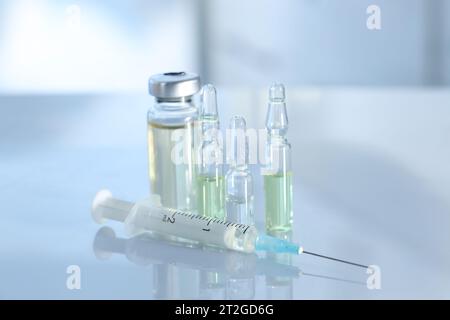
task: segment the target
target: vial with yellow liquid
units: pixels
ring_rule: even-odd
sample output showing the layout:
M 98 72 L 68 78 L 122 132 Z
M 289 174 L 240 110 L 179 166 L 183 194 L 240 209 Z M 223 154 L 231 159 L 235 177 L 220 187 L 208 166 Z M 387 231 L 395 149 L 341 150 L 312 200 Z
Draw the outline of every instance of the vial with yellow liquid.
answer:
M 147 136 L 148 140 L 148 156 L 149 176 L 151 192 L 160 196 L 161 204 L 166 207 L 192 211 L 196 209 L 195 188 L 196 173 L 194 137 L 195 131 L 195 124 L 199 113 L 194 103 L 193 97 L 200 89 L 200 79 L 198 75 L 184 72 L 172 72 L 152 76 L 149 81 L 149 93 L 155 97 L 155 102 L 148 112 L 147 118 L 148 122 Z
M 293 209 L 292 205 L 293 199 L 291 162 L 291 147 L 286 138 L 288 127 L 288 122 L 285 99 L 285 90 L 283 84 L 275 84 L 270 87 L 269 94 L 269 103 L 266 121 L 266 128 L 268 136 L 266 151 L 265 164 L 263 170 L 265 201 L 265 221 L 267 233 L 272 234 L 280 232 L 287 232 L 292 229 L 293 217 Z
M 225 195 L 223 165 L 223 150 L 219 140 L 220 132 L 220 128 L 217 104 L 217 94 L 214 86 L 208 84 L 203 87 L 202 92 L 203 99 L 199 118 L 201 125 L 201 141 L 198 154 L 197 193 L 197 210 L 199 215 L 216 218 L 223 220 L 225 219 Z

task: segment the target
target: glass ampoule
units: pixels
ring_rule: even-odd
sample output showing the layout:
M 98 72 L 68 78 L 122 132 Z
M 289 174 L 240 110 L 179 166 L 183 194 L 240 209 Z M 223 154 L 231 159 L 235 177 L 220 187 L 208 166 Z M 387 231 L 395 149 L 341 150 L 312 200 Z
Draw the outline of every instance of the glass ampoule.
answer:
M 230 131 L 230 152 L 227 152 L 228 157 L 229 169 L 226 175 L 225 181 L 226 189 L 226 204 L 227 220 L 232 222 L 252 225 L 254 224 L 253 203 L 254 196 L 253 193 L 253 178 L 248 166 L 248 139 L 246 133 L 246 123 L 244 118 L 239 116 L 235 116 L 231 118 L 229 126 Z
M 286 138 L 288 127 L 288 120 L 285 99 L 285 87 L 281 84 L 274 84 L 270 87 L 269 94 L 269 102 L 266 123 L 266 128 L 268 137 L 266 148 L 265 165 L 263 169 L 265 200 L 265 221 L 267 233 L 283 232 L 291 230 L 293 219 L 293 212 L 292 203 L 293 199 L 291 161 L 291 147 Z
M 223 152 L 220 140 L 220 128 L 217 104 L 216 88 L 209 83 L 203 87 L 203 101 L 200 113 L 201 129 L 201 142 L 198 155 L 198 163 L 199 165 L 197 177 L 197 208 L 198 214 L 209 217 L 213 217 L 221 219 L 225 219 L 225 204 L 223 166 Z

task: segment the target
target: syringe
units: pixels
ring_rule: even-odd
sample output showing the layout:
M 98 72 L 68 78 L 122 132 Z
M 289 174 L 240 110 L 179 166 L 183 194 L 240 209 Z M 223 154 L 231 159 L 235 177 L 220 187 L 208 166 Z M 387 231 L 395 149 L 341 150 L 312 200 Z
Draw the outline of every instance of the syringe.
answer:
M 325 256 L 306 251 L 297 244 L 261 233 L 253 226 L 229 222 L 209 217 L 201 216 L 169 208 L 162 207 L 150 199 L 134 203 L 113 198 L 111 192 L 107 190 L 101 190 L 96 194 L 92 206 L 92 216 L 96 222 L 102 223 L 107 219 L 124 222 L 127 232 L 133 234 L 148 231 L 164 235 L 169 235 L 194 241 L 206 246 L 212 246 L 241 252 L 250 253 L 257 251 L 298 254 L 304 253 L 361 267 L 368 269 L 368 266 Z

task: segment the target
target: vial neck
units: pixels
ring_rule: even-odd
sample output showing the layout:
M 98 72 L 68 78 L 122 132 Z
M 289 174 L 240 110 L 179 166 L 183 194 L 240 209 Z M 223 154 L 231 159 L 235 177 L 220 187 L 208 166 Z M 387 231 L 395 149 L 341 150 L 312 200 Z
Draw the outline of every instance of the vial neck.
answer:
M 217 118 L 209 117 L 204 117 L 202 118 L 201 118 L 202 140 L 205 142 L 218 142 L 219 140 L 220 128 L 220 124 L 218 119 Z
M 200 148 L 199 157 L 199 166 L 200 164 L 199 172 L 202 174 L 210 175 L 214 176 L 217 173 L 222 173 L 223 155 L 222 150 L 220 145 L 216 139 L 210 140 L 204 140 Z
M 192 96 L 187 96 L 185 97 L 174 97 L 166 98 L 156 97 L 156 102 L 159 103 L 191 103 L 192 101 Z
M 202 164 L 199 170 L 199 175 L 200 175 L 204 177 L 214 178 L 218 179 L 223 176 L 223 168 L 221 164 L 219 162 L 221 161 L 214 161 L 216 162 L 206 164 Z
M 268 133 L 268 142 L 271 144 L 286 144 L 287 142 L 286 134 L 284 132 L 280 132 L 280 130 L 269 130 Z
M 155 109 L 163 111 L 172 111 L 183 110 L 193 108 L 195 107 L 193 102 L 191 99 L 187 99 L 187 97 L 182 97 L 184 98 L 168 99 L 163 99 L 157 98 L 155 103 L 154 106 Z
M 244 171 L 248 171 L 248 165 L 246 163 L 242 164 L 243 163 L 231 162 L 230 165 L 229 170 L 232 171 L 236 171 L 240 172 Z
M 209 144 L 214 143 L 218 145 L 220 148 L 219 137 L 219 130 L 217 127 L 213 127 L 205 130 L 203 130 L 202 139 L 202 143 L 205 144 L 205 143 Z
M 210 133 L 213 131 L 216 136 L 218 131 L 219 133 L 220 125 L 218 120 L 212 121 L 206 121 L 202 120 L 202 130 L 205 136 L 207 135 L 211 135 Z

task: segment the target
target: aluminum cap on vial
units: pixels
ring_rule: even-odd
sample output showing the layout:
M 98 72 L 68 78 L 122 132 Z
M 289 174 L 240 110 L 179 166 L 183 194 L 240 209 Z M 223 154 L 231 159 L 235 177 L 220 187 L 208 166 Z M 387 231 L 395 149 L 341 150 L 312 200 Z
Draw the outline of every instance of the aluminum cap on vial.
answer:
M 188 97 L 193 95 L 199 91 L 201 87 L 200 78 L 197 74 L 184 72 L 168 72 L 170 73 L 157 74 L 150 77 L 149 82 L 149 92 L 153 97 L 164 99 Z

